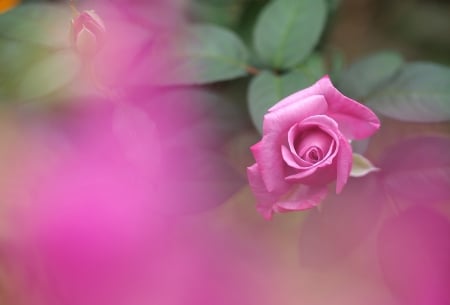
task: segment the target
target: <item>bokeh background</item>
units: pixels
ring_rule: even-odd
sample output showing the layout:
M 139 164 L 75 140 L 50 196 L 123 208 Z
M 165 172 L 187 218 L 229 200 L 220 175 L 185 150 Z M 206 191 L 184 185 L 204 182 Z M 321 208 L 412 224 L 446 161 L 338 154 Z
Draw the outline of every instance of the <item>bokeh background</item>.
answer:
M 115 92 L 113 104 L 85 74 L 69 92 L 55 98 L 66 103 L 22 103 L 2 97 L 0 104 L 0 304 L 11 305 L 179 305 L 253 305 L 449 305 L 450 298 L 450 123 L 408 123 L 382 117 L 382 128 L 362 151 L 381 171 L 363 178 L 351 179 L 342 195 L 329 197 L 320 209 L 280 215 L 267 222 L 257 213 L 253 196 L 246 183 L 246 167 L 254 163 L 248 148 L 260 138 L 249 117 L 246 99 L 247 78 L 216 83 L 202 87 L 148 88 L 135 80 L 155 77 L 152 68 L 176 47 L 172 41 L 157 42 L 158 49 L 150 60 L 137 52 L 137 46 L 151 38 L 142 34 L 142 30 L 181 33 L 187 22 L 211 22 L 233 29 L 247 42 L 257 15 L 268 1 L 260 0 L 94 1 L 76 1 L 79 10 L 94 8 L 104 19 L 114 42 L 102 52 L 98 63 L 99 79 L 109 84 L 127 83 L 125 87 Z M 343 66 L 372 52 L 386 49 L 398 51 L 408 60 L 430 61 L 450 65 L 450 2 L 443 0 L 330 0 L 333 9 L 327 30 L 320 43 L 325 54 L 340 53 Z M 28 2 L 66 5 L 68 1 L 21 1 Z M 6 34 L 11 29 L 1 27 L 0 40 Z M 9 46 L 3 38 L 0 46 Z

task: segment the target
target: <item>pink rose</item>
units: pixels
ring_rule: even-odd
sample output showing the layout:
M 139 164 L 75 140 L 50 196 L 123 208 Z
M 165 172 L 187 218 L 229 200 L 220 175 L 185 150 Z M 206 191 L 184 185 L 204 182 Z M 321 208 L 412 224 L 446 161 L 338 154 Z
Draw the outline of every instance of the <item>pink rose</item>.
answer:
M 248 180 L 258 202 L 257 209 L 266 219 L 270 219 L 274 212 L 284 212 L 307 209 L 316 206 L 326 197 L 328 186 L 331 182 L 336 181 L 336 193 L 340 193 L 347 181 L 352 167 L 352 149 L 349 142 L 354 139 L 364 139 L 376 132 L 380 125 L 379 119 L 372 111 L 363 105 L 345 96 L 334 87 L 327 75 L 310 87 L 293 94 L 287 97 L 272 107 L 264 117 L 263 128 L 263 136 L 261 141 L 251 147 L 256 163 L 247 168 Z

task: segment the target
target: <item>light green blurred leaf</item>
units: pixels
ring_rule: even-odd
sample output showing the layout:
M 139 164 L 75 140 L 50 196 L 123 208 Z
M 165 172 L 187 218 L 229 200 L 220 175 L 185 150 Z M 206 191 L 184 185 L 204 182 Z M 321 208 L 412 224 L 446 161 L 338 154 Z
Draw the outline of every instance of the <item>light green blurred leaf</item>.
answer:
M 24 75 L 18 89 L 18 96 L 23 99 L 31 99 L 45 96 L 54 92 L 69 84 L 77 75 L 82 64 L 76 54 L 70 51 L 60 51 L 50 55 L 30 66 Z
M 252 79 L 248 91 L 248 105 L 251 118 L 256 128 L 262 133 L 262 126 L 263 118 L 269 108 L 270 108 L 285 97 L 299 90 L 310 86 L 313 82 L 302 72 L 298 71 L 294 71 L 282 76 L 275 75 L 267 71 L 263 71 L 262 73 Z
M 246 47 L 237 35 L 230 31 L 224 28 L 212 25 L 197 25 L 190 28 L 187 33 L 183 43 L 179 47 L 171 59 L 175 62 L 167 69 L 169 73 L 168 78 L 168 82 L 176 84 L 203 84 L 232 79 L 243 76 L 247 74 L 246 68 L 249 55 Z
M 254 32 L 254 45 L 257 53 L 263 62 L 271 67 L 278 69 L 282 69 L 291 68 L 297 65 L 309 55 L 317 44 L 322 33 L 326 21 L 327 9 L 324 0 L 274 0 L 269 3 L 261 13 L 257 21 Z
M 405 64 L 396 77 L 383 87 L 372 94 L 366 104 L 385 116 L 404 121 L 419 122 L 438 122 L 450 120 L 450 68 L 433 63 L 421 62 Z
M 70 8 L 66 5 L 59 5 L 38 3 L 30 3 L 21 5 L 14 9 L 0 16 L 0 28 L 1 30 L 0 37 L 41 45 L 47 47 L 60 48 L 69 46 L 69 36 L 71 17 L 71 13 Z
M 0 39 L 0 91 L 2 92 L 2 96 L 9 97 L 13 97 L 17 86 L 23 77 L 24 72 L 30 65 L 48 55 L 48 50 L 42 47 L 37 47 L 33 45 L 23 42 L 5 39 Z
M 66 5 L 35 3 L 26 3 L 0 16 L 0 60 L 0 87 L 3 95 L 11 99 L 24 98 L 31 98 L 44 95 L 53 91 L 60 87 L 73 72 L 71 63 L 55 60 L 55 58 L 60 58 L 61 50 L 68 48 L 71 17 L 70 8 Z M 59 75 L 49 76 L 45 70 L 58 71 Z M 54 57 L 50 54 L 58 50 Z M 56 83 L 51 84 L 50 79 Z
M 372 92 L 378 87 L 387 81 L 399 71 L 403 63 L 403 59 L 400 54 L 394 52 L 382 51 L 370 55 L 360 59 L 351 65 L 345 70 L 340 73 L 338 77 L 337 86 L 343 93 L 353 98 L 358 99 L 364 98 Z

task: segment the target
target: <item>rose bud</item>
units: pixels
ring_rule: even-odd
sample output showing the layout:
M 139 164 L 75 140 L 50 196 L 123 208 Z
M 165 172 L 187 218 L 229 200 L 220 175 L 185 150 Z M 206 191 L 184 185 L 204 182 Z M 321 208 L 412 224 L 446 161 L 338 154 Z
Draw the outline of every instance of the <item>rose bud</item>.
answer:
M 71 40 L 72 44 L 75 49 L 82 57 L 86 58 L 90 58 L 94 56 L 100 49 L 103 43 L 104 37 L 106 30 L 103 22 L 97 14 L 92 10 L 90 10 L 81 12 L 78 16 L 72 20 L 71 35 Z
M 308 209 L 318 205 L 326 197 L 329 184 L 336 182 L 336 193 L 340 193 L 345 185 L 352 171 L 353 153 L 349 141 L 356 139 L 364 139 L 376 132 L 380 125 L 379 119 L 369 108 L 345 96 L 334 87 L 329 78 L 325 76 L 310 87 L 290 95 L 270 108 L 264 117 L 263 126 L 263 136 L 261 141 L 250 147 L 256 162 L 247 169 L 249 183 L 258 203 L 257 209 L 265 218 L 270 219 L 273 213 Z

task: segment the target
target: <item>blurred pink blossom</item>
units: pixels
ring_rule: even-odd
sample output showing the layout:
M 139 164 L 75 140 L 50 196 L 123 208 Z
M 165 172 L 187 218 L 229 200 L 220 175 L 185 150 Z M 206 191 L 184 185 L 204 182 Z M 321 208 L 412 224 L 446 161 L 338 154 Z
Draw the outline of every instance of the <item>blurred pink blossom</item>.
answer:
M 106 30 L 105 26 L 101 18 L 92 10 L 88 10 L 82 12 L 72 20 L 71 33 L 71 42 L 75 49 L 80 55 L 84 57 L 89 58 L 96 54 L 102 46 L 104 42 L 104 38 Z
M 92 4 L 109 29 L 103 34 L 103 24 L 89 11 L 85 11 L 74 20 L 75 40 L 94 34 L 97 43 L 97 35 L 104 34 L 104 45 L 92 62 L 93 75 L 87 75 L 83 80 L 94 88 L 94 92 L 81 90 L 58 111 L 45 113 L 29 113 L 24 128 L 39 146 L 46 147 L 52 153 L 44 158 L 34 159 L 30 163 L 39 163 L 44 170 L 38 173 L 29 170 L 27 184 L 21 187 L 31 190 L 26 207 L 17 208 L 18 219 L 12 228 L 17 232 L 11 264 L 26 266 L 19 289 L 24 296 L 26 305 L 86 305 L 201 304 L 194 300 L 214 301 L 219 298 L 203 269 L 202 258 L 206 256 L 207 246 L 200 245 L 191 250 L 188 246 L 196 238 L 211 238 L 200 232 L 189 238 L 184 248 L 179 246 L 173 236 L 182 216 L 210 209 L 223 203 L 244 184 L 244 179 L 219 155 L 226 140 L 234 130 L 226 116 L 231 116 L 238 121 L 233 109 L 214 101 L 208 93 L 190 88 L 185 89 L 156 87 L 154 83 L 160 78 L 167 77 L 165 71 L 156 71 L 156 64 L 167 59 L 173 46 L 167 37 L 177 31 L 182 15 L 165 1 L 116 1 Z M 140 14 L 149 9 L 156 17 L 151 22 L 143 23 Z M 183 274 L 189 279 L 189 283 L 176 281 Z M 193 283 L 200 289 L 184 289 Z M 220 261 L 214 261 L 210 264 L 220 267 Z M 212 292 L 204 293 L 202 286 Z M 216 286 L 220 290 L 222 278 Z
M 450 304 L 450 293 L 449 289 L 450 281 L 450 222 L 445 216 L 429 207 L 422 205 L 418 205 L 409 208 L 388 220 L 383 224 L 379 233 L 377 249 L 380 263 L 386 283 L 398 301 L 399 305 L 441 305 Z

